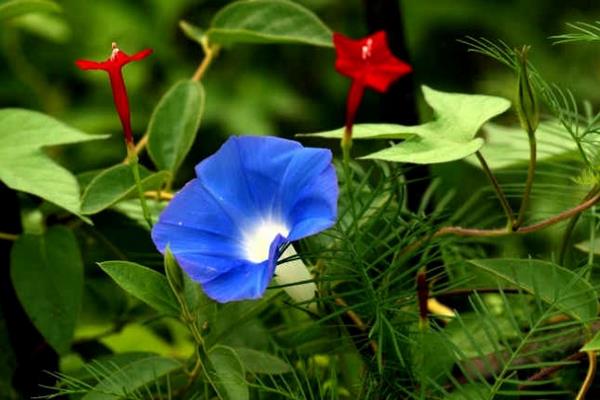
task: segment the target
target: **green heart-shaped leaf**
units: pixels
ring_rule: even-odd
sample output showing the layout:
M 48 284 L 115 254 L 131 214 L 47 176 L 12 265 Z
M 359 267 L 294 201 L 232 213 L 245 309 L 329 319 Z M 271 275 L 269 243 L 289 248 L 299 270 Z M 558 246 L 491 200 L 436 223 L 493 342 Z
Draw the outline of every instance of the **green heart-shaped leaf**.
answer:
M 42 147 L 64 144 L 76 143 L 106 138 L 107 136 L 92 136 L 70 127 L 52 118 L 41 113 L 20 109 L 1 109 L 0 114 L 0 180 L 13 189 L 36 195 L 76 214 L 80 214 L 80 189 L 76 179 L 69 171 L 54 162 L 42 151 Z
M 165 276 L 155 271 L 141 265 L 132 262 L 122 261 L 107 261 L 99 263 L 99 266 L 122 288 L 129 293 L 152 307 L 158 311 L 165 314 L 175 316 L 179 316 L 180 312 L 178 303 L 172 292 L 167 280 Z
M 313 12 L 294 2 L 285 0 L 241 0 L 228 5 L 216 14 L 212 21 L 210 29 L 206 33 L 211 42 L 226 45 L 237 43 L 288 43 L 305 44 L 328 47 L 332 47 L 332 32 Z
M 482 147 L 484 143 L 483 139 L 479 138 L 464 142 L 458 142 L 439 138 L 419 137 L 415 137 L 405 141 L 400 144 L 363 157 L 363 159 L 377 159 L 396 162 L 403 162 L 419 164 L 427 164 L 448 162 L 464 158 L 476 152 Z
M 148 128 L 148 152 L 155 165 L 160 169 L 169 171 L 174 175 L 192 146 L 199 128 L 204 108 L 204 91 L 202 85 L 198 82 L 186 80 L 177 83 L 163 96 L 153 113 Z
M 354 124 L 352 130 L 352 138 L 357 140 L 364 139 L 402 139 L 411 137 L 415 135 L 414 133 L 407 133 L 412 127 L 403 125 L 393 124 L 382 124 L 368 123 L 366 124 Z M 298 134 L 295 136 L 306 137 L 317 137 L 339 139 L 343 137 L 345 129 L 344 127 L 333 130 L 313 133 Z
M 244 379 L 245 373 L 244 368 L 235 350 L 231 347 L 220 345 L 216 345 L 209 351 L 208 356 L 207 371 L 221 399 L 226 400 L 242 400 L 249 399 L 249 392 L 248 385 Z
M 11 254 L 11 277 L 15 290 L 20 301 L 32 322 L 52 347 L 60 354 L 65 354 L 69 350 L 81 304 L 83 289 L 83 263 L 76 238 L 70 230 L 60 225 L 49 229 L 42 235 L 23 234 L 14 244 Z
M 425 100 L 431 107 L 434 112 L 433 120 L 419 125 L 410 126 L 394 124 L 357 124 L 353 126 L 352 139 L 406 139 L 404 142 L 389 148 L 361 157 L 367 159 L 377 159 L 395 162 L 406 162 L 422 164 L 440 163 L 462 159 L 478 151 L 484 144 L 483 139 L 474 137 L 485 122 L 507 110 L 510 106 L 510 102 L 503 98 L 491 96 L 441 92 L 422 85 Z M 315 133 L 299 134 L 296 136 L 316 137 L 342 139 L 345 128 Z
M 118 164 L 103 171 L 96 175 L 87 186 L 82 196 L 81 212 L 86 215 L 91 215 L 102 211 L 124 199 L 137 196 L 135 181 L 130 166 L 126 164 Z M 140 170 L 142 189 L 149 190 L 159 189 L 163 183 L 167 181 L 171 175 L 166 171 L 161 171 L 153 173 L 142 166 Z
M 510 106 L 510 102 L 503 98 L 484 95 L 475 95 L 440 92 L 423 85 L 422 89 L 426 101 L 434 111 L 433 121 L 407 128 L 403 133 L 412 133 L 416 136 L 392 147 L 370 154 L 363 158 L 376 159 L 397 162 L 408 162 L 422 164 L 440 163 L 462 159 L 479 150 L 484 144 L 483 140 L 475 136 L 484 123 L 507 110 Z

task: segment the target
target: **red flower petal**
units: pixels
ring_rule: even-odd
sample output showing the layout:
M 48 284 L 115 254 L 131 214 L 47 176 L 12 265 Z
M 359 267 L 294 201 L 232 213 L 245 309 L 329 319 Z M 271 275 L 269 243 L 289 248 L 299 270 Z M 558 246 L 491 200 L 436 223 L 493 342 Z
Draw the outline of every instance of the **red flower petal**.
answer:
M 86 60 L 77 60 L 76 63 L 77 67 L 78 67 L 83 70 L 98 70 L 105 69 L 102 62 L 98 62 Z
M 133 139 L 130 121 L 130 111 L 127 93 L 121 70 L 123 66 L 133 61 L 138 61 L 152 54 L 152 49 L 145 49 L 130 56 L 118 49 L 113 42 L 113 49 L 110 57 L 106 61 L 98 62 L 86 60 L 76 60 L 76 66 L 83 70 L 105 70 L 109 75 L 115 106 L 121 122 L 126 142 L 128 146 L 133 146 Z
M 333 38 L 336 51 L 336 60 L 335 67 L 338 72 L 355 80 L 362 80 L 366 86 L 381 92 L 386 91 L 389 86 L 393 81 L 406 74 L 412 71 L 411 66 L 395 57 L 389 49 L 385 31 L 380 31 L 370 36 L 356 40 L 351 39 L 338 33 L 334 33 Z
M 140 51 L 132 56 L 130 57 L 130 61 L 138 61 L 143 59 L 144 58 L 145 58 L 153 53 L 153 50 L 151 49 L 145 49 L 141 51 Z
M 366 86 L 380 92 L 386 91 L 392 82 L 412 71 L 411 66 L 395 57 L 389 49 L 385 31 L 380 31 L 361 39 L 355 40 L 338 33 L 333 33 L 333 40 L 336 52 L 335 68 L 340 74 L 350 77 L 353 81 L 347 99 L 345 132 L 343 144 L 351 142 L 352 127 L 356 113 Z

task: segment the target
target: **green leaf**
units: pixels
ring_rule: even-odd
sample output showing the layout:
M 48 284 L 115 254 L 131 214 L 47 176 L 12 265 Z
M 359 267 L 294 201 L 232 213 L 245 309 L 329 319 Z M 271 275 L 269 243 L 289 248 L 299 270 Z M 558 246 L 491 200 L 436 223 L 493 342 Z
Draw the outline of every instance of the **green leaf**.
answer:
M 69 350 L 81 304 L 83 288 L 83 265 L 77 241 L 72 232 L 68 229 L 60 226 L 51 228 L 43 235 L 35 235 L 23 234 L 14 244 L 11 254 L 11 278 L 18 297 L 26 312 L 35 326 L 49 343 L 58 353 L 63 354 Z
M 137 193 L 135 182 L 131 168 L 128 164 L 118 164 L 99 173 L 87 186 L 82 196 L 81 213 L 89 215 L 97 213 L 106 209 L 120 201 L 130 197 L 136 197 Z M 148 190 L 159 189 L 164 182 L 170 177 L 170 173 L 166 171 L 161 171 L 156 173 L 152 173 L 140 165 L 141 184 L 144 190 Z
M 478 357 L 482 354 L 492 353 L 499 348 L 504 348 L 502 341 L 507 342 L 507 339 L 516 339 L 520 333 L 506 316 L 502 315 L 493 315 L 473 313 L 462 313 L 460 319 L 456 318 L 450 321 L 444 330 L 457 349 L 460 349 L 461 356 L 467 359 Z M 487 329 L 498 329 L 494 338 L 484 335 L 473 335 L 472 332 L 483 332 Z M 493 317 L 493 324 L 489 321 Z
M 135 359 L 131 362 L 122 366 L 98 370 L 103 378 L 95 387 L 82 398 L 82 400 L 115 400 L 129 398 L 133 392 L 141 390 L 145 387 L 153 387 L 154 382 L 171 373 L 183 367 L 180 363 L 172 359 L 158 356 L 151 356 L 143 359 Z
M 76 178 L 67 170 L 49 159 L 40 148 L 47 146 L 83 142 L 105 138 L 109 136 L 92 136 L 70 127 L 50 117 L 40 113 L 21 109 L 1 109 L 0 114 L 0 180 L 12 189 L 33 194 L 51 202 L 75 214 L 80 214 L 80 190 Z
M 389 148 L 388 148 L 360 158 L 365 159 L 375 159 L 396 162 L 400 162 L 420 164 L 430 164 L 454 161 L 462 159 L 476 152 L 482 147 L 484 143 L 483 139 L 479 138 L 463 142 L 458 142 L 441 138 L 421 137 L 416 137 Z
M 99 341 L 102 345 L 115 353 L 119 353 L 135 351 L 144 352 L 150 351 L 155 355 L 160 355 L 170 357 L 177 357 L 184 359 L 194 352 L 195 346 L 190 339 L 188 330 L 181 322 L 174 320 L 166 320 L 159 324 L 159 330 L 154 324 L 130 322 L 120 331 L 110 335 L 102 337 Z
M 111 207 L 111 210 L 118 212 L 122 214 L 133 221 L 138 225 L 146 230 L 150 230 L 148 224 L 143 215 L 143 211 L 140 205 L 140 200 L 136 197 L 131 199 L 121 201 Z M 151 212 L 153 220 L 157 219 L 160 213 L 168 204 L 168 202 L 154 200 L 147 197 L 146 202 Z
M 32 13 L 49 12 L 60 12 L 61 10 L 60 6 L 53 1 L 45 0 L 10 0 L 0 4 L 0 21 L 9 19 Z
M 434 112 L 434 117 L 432 121 L 420 125 L 404 127 L 403 131 L 398 133 L 417 135 L 397 145 L 368 155 L 361 158 L 370 159 L 377 159 L 396 162 L 407 162 L 421 164 L 427 164 L 447 162 L 462 159 L 474 153 L 482 147 L 484 143 L 483 139 L 474 137 L 485 122 L 507 110 L 510 106 L 510 102 L 504 98 L 481 95 L 474 95 L 440 92 L 423 85 L 422 89 L 426 102 L 431 106 Z
M 203 30 L 198 27 L 184 20 L 179 21 L 179 25 L 184 34 L 190 39 L 195 41 L 200 44 L 202 44 L 202 40 L 205 36 Z
M 315 14 L 302 6 L 291 1 L 283 0 L 241 0 L 228 5 L 216 14 L 207 33 L 210 41 L 214 43 L 225 45 L 236 43 L 287 43 L 306 44 L 327 47 L 333 47 L 331 31 Z
M 11 26 L 17 27 L 39 37 L 59 44 L 63 44 L 69 41 L 71 36 L 71 31 L 69 26 L 61 15 L 53 14 L 46 14 L 35 13 L 33 14 L 28 14 L 17 18 L 11 21 Z
M 264 352 L 247 348 L 234 348 L 235 351 L 245 370 L 246 371 L 252 373 L 277 374 L 283 374 L 293 371 L 290 365 L 281 359 L 277 357 Z
M 414 371 L 424 379 L 429 379 L 435 381 L 446 378 L 455 363 L 455 359 L 451 350 L 444 338 L 439 332 L 421 332 L 415 335 L 412 345 L 413 354 L 412 361 Z M 437 360 L 432 363 L 431 360 Z
M 219 394 L 220 398 L 224 399 L 239 400 L 249 399 L 249 395 L 248 386 L 244 378 L 245 374 L 243 366 L 234 349 L 230 347 L 221 345 L 216 345 L 208 352 L 208 359 L 210 363 L 209 373 L 212 381 Z
M 593 338 L 582 347 L 580 351 L 584 352 L 585 351 L 600 351 L 600 332 L 596 332 L 596 333 Z
M 488 122 L 483 128 L 483 136 L 485 140 L 485 144 L 481 152 L 492 170 L 496 170 L 511 167 L 518 164 L 527 164 L 529 160 L 529 141 L 526 133 L 520 126 L 508 127 Z M 577 151 L 577 146 L 568 133 L 558 121 L 547 121 L 541 123 L 536 131 L 537 157 L 538 162 L 555 159 L 573 152 Z M 480 168 L 481 164 L 474 155 L 464 160 Z
M 352 139 L 404 139 L 415 136 L 415 134 L 406 132 L 410 127 L 394 124 L 355 124 L 353 127 Z M 342 139 L 346 127 L 342 127 L 334 130 L 312 133 L 297 134 L 296 136 L 303 137 L 317 137 L 338 139 Z
M 574 245 L 579 250 L 586 253 L 589 253 L 593 251 L 594 256 L 595 255 L 600 255 L 600 238 L 595 238 L 593 242 L 588 240 L 583 241 Z
M 149 124 L 148 152 L 154 163 L 159 169 L 171 171 L 174 176 L 194 142 L 204 108 L 204 91 L 202 85 L 198 82 L 187 80 L 176 83 L 162 98 L 154 111 Z
M 482 259 L 467 261 L 481 271 L 490 275 L 499 281 L 512 287 L 519 288 L 525 292 L 539 296 L 543 301 L 579 320 L 586 322 L 596 317 L 598 308 L 598 303 L 596 293 L 592 286 L 585 280 L 573 272 L 550 262 L 530 259 Z
M 444 400 L 462 400 L 485 399 L 489 398 L 491 393 L 490 389 L 487 385 L 483 384 L 475 383 L 469 383 L 460 386 L 452 393 L 444 398 Z
M 175 297 L 172 292 L 165 276 L 153 270 L 135 263 L 124 261 L 106 261 L 98 264 L 119 286 L 132 295 L 162 313 L 169 315 L 178 317 L 180 315 L 179 306 Z

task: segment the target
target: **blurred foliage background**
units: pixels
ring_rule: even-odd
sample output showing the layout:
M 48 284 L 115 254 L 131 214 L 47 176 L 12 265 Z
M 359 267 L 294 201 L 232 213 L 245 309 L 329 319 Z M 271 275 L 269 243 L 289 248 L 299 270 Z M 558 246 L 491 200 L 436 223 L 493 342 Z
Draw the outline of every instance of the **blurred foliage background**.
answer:
M 112 133 L 112 140 L 49 150 L 62 164 L 75 173 L 109 167 L 126 157 L 106 75 L 79 71 L 73 63 L 78 58 L 102 60 L 108 57 L 113 40 L 128 54 L 150 46 L 155 52 L 146 62 L 130 64 L 124 71 L 130 97 L 134 132 L 138 139 L 143 135 L 151 113 L 161 96 L 178 80 L 190 77 L 203 57 L 200 46 L 186 38 L 178 26 L 182 19 L 204 28 L 213 16 L 226 2 L 219 0 L 145 0 L 125 1 L 62 0 L 63 13 L 30 15 L 0 24 L 0 106 L 40 110 L 89 133 Z M 600 104 L 600 56 L 595 45 L 554 46 L 547 37 L 565 32 L 567 22 L 595 20 L 600 13 L 600 4 L 590 0 L 563 1 L 553 0 L 439 0 L 427 2 L 400 1 L 407 45 L 417 86 L 424 83 L 440 90 L 498 95 L 514 99 L 516 84 L 512 71 L 480 55 L 467 52 L 467 47 L 457 41 L 468 35 L 502 40 L 511 46 L 532 44 L 531 60 L 546 79 L 571 88 L 579 99 L 588 99 L 593 106 Z M 267 134 L 290 137 L 297 133 L 337 128 L 343 124 L 346 92 L 350 83 L 333 70 L 334 52 L 330 49 L 277 45 L 238 46 L 223 50 L 202 81 L 208 94 L 199 136 L 175 183 L 175 188 L 192 177 L 194 164 L 217 149 L 230 134 Z M 141 312 L 114 290 L 114 286 L 93 263 L 122 255 L 145 265 L 159 267 L 162 261 L 143 228 L 112 210 L 94 219 L 95 229 L 82 226 L 78 236 L 86 266 L 86 288 L 81 325 L 74 344 L 80 354 L 102 355 L 104 346 L 113 351 L 152 351 L 181 356 L 190 353 L 190 342 L 182 339 L 181 328 L 163 321 L 129 325 L 120 333 L 97 342 L 86 342 L 86 337 L 95 337 L 117 320 Z M 298 1 L 316 13 L 331 29 L 358 38 L 368 33 L 363 1 L 306 0 Z M 449 190 L 466 187 L 454 200 L 456 205 L 486 182 L 482 174 L 465 162 L 436 165 L 432 170 Z M 502 239 L 504 255 L 541 253 L 553 247 L 552 234 L 542 234 L 529 239 Z M 369 91 L 358 115 L 357 122 L 382 122 L 381 97 Z M 39 214 L 27 214 L 27 197 L 23 197 L 24 230 L 34 232 Z M 264 339 L 260 326 L 251 324 L 239 328 L 246 338 Z M 499 175 L 506 182 L 522 180 L 522 171 L 514 175 Z M 79 361 L 64 358 L 63 369 L 76 366 Z M 233 305 L 229 313 L 235 316 L 246 305 Z M 516 116 L 506 113 L 505 122 L 516 123 Z M 289 346 L 295 345 L 293 333 L 287 336 Z M 577 191 L 560 200 L 581 197 Z M 355 143 L 356 154 L 361 154 L 361 143 Z M 419 105 L 423 116 L 430 111 Z M 337 150 L 337 143 L 330 142 L 326 144 Z M 553 201 L 560 210 L 561 201 Z
M 141 136 L 154 106 L 162 94 L 176 81 L 191 76 L 202 56 L 199 46 L 185 37 L 177 25 L 181 19 L 187 20 L 201 27 L 207 26 L 212 16 L 224 5 L 223 1 L 172 0 L 120 1 L 62 0 L 63 14 L 29 15 L 1 25 L 0 105 L 4 107 L 22 107 L 41 110 L 90 133 L 114 133 L 113 140 L 100 146 L 92 144 L 75 152 L 66 151 L 62 158 L 65 165 L 77 171 L 100 167 L 116 162 L 124 156 L 109 88 L 104 73 L 82 73 L 73 65 L 76 58 L 105 59 L 110 51 L 110 43 L 114 41 L 127 53 L 151 46 L 156 52 L 149 61 L 127 66 L 126 76 L 132 107 L 134 131 Z M 456 41 L 468 35 L 501 39 L 510 45 L 532 44 L 531 59 L 549 81 L 571 86 L 579 97 L 596 102 L 600 101 L 600 60 L 592 45 L 553 46 L 547 36 L 564 32 L 568 21 L 588 21 L 600 12 L 600 6 L 591 1 L 555 1 L 516 0 L 508 1 L 438 0 L 434 2 L 400 1 L 405 27 L 405 36 L 417 84 L 425 83 L 441 90 L 471 92 L 476 91 L 513 98 L 515 82 L 511 71 L 481 56 L 467 53 L 466 46 Z M 334 53 L 330 50 L 308 47 L 268 46 L 237 46 L 224 50 L 203 81 L 208 97 L 200 135 L 187 163 L 192 166 L 205 155 L 213 152 L 226 135 L 246 133 L 283 135 L 338 127 L 342 124 L 345 95 L 349 82 L 333 70 Z M 359 1 L 305 0 L 300 2 L 318 14 L 333 30 L 357 37 L 367 34 L 363 3 Z M 358 121 L 378 121 L 378 96 L 370 92 L 358 116 Z
M 132 110 L 133 129 L 138 139 L 143 135 L 153 109 L 162 95 L 178 80 L 189 78 L 202 58 L 201 46 L 185 37 L 178 24 L 183 19 L 201 27 L 207 27 L 212 17 L 226 2 L 220 0 L 120 1 L 65 0 L 60 2 L 64 13 L 28 15 L 0 26 L 2 50 L 0 68 L 0 105 L 4 107 L 22 107 L 40 110 L 89 133 L 112 133 L 112 140 L 52 150 L 65 166 L 76 173 L 113 165 L 123 159 L 124 152 L 107 78 L 103 72 L 85 73 L 75 67 L 74 60 L 81 58 L 103 60 L 109 55 L 111 42 L 117 42 L 125 52 L 132 53 L 149 46 L 156 52 L 146 62 L 127 65 L 125 73 Z M 522 0 L 501 1 L 437 0 L 433 2 L 399 1 L 410 61 L 414 68 L 415 88 L 421 114 L 425 116 L 430 112 L 423 104 L 418 87 L 424 83 L 440 90 L 497 95 L 514 100 L 516 84 L 513 72 L 491 59 L 467 51 L 467 46 L 457 41 L 469 36 L 504 40 L 509 46 L 532 45 L 530 58 L 546 80 L 572 89 L 576 97 L 598 105 L 600 98 L 600 57 L 593 44 L 555 45 L 547 37 L 565 32 L 569 21 L 592 21 L 600 12 L 600 5 L 592 1 Z M 214 152 L 229 134 L 266 134 L 291 137 L 296 133 L 332 129 L 342 125 L 349 81 L 334 71 L 334 51 L 310 46 L 237 45 L 222 51 L 203 80 L 207 95 L 206 107 L 197 141 L 175 180 L 175 188 L 192 177 L 194 164 Z M 365 1 L 303 0 L 298 2 L 315 12 L 332 29 L 357 38 L 368 34 Z M 485 178 L 461 161 L 432 167 L 434 174 L 444 176 L 447 189 L 468 178 L 473 189 L 486 184 Z M 382 107 L 383 96 L 368 90 L 357 117 L 357 122 L 386 122 Z M 507 123 L 518 123 L 514 112 L 502 116 Z M 501 179 L 518 182 L 523 175 L 501 175 Z M 310 144 L 338 148 L 336 144 L 311 140 Z M 365 154 L 360 147 L 374 145 L 357 142 L 354 154 Z M 466 200 L 458 194 L 456 205 Z

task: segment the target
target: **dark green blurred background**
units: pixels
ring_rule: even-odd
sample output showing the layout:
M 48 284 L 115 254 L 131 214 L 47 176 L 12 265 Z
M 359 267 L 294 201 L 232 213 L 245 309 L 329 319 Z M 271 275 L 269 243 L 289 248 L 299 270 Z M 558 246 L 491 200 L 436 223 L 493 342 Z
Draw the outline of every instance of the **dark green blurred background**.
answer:
M 130 64 L 124 70 L 131 102 L 133 128 L 137 138 L 142 137 L 153 109 L 163 94 L 178 80 L 190 78 L 202 58 L 201 46 L 185 37 L 178 25 L 182 18 L 201 27 L 207 27 L 213 15 L 228 2 L 221 0 L 62 0 L 63 14 L 32 15 L 0 24 L 0 106 L 39 110 L 90 133 L 112 133 L 112 139 L 103 142 L 49 149 L 58 161 L 76 173 L 108 167 L 122 161 L 125 151 L 106 73 L 79 71 L 73 62 L 79 58 L 102 60 L 109 56 L 113 40 L 129 55 L 146 47 L 154 48 L 154 54 L 143 62 Z M 592 0 L 561 1 L 555 0 L 404 0 L 399 3 L 404 24 L 404 38 L 414 70 L 415 85 L 426 84 L 440 90 L 493 94 L 513 99 L 516 87 L 514 75 L 509 69 L 480 55 L 467 52 L 466 46 L 456 41 L 468 35 L 502 40 L 511 46 L 532 45 L 531 60 L 547 80 L 571 88 L 579 99 L 588 99 L 597 107 L 600 103 L 600 48 L 596 43 L 553 46 L 549 36 L 564 33 L 568 22 L 583 21 L 592 22 L 600 18 L 600 3 Z M 176 189 L 193 174 L 193 165 L 218 148 L 228 134 L 270 134 L 291 137 L 296 133 L 337 128 L 343 124 L 348 80 L 334 72 L 334 50 L 307 46 L 239 45 L 222 51 L 203 79 L 206 90 L 206 107 L 198 138 L 175 182 Z M 333 30 L 356 38 L 368 34 L 367 0 L 298 0 L 313 11 Z M 133 260 L 141 254 L 151 254 L 145 265 L 160 265 L 161 260 L 143 231 L 119 214 L 109 212 L 96 219 L 96 229 L 120 244 L 126 242 Z M 459 192 L 450 209 L 457 209 L 477 188 L 487 184 L 482 172 L 462 161 L 434 166 L 434 173 L 445 178 L 444 187 Z M 502 239 L 489 246 L 489 255 L 522 256 L 551 254 L 560 235 L 549 230 L 533 237 Z M 357 122 L 383 122 L 382 96 L 368 91 L 358 113 Z M 544 198 L 533 207 L 547 213 L 546 204 L 552 202 L 559 211 L 578 201 L 582 193 L 573 191 L 564 195 Z M 97 269 L 93 269 L 96 279 L 86 277 L 88 286 L 104 288 L 116 305 L 123 303 L 114 294 L 115 286 Z M 83 246 L 87 265 L 108 257 L 99 246 Z M 488 205 L 496 214 L 480 209 L 480 214 L 496 215 L 500 223 L 503 217 L 490 190 Z M 97 310 L 84 308 L 86 316 L 121 313 L 117 306 Z M 355 143 L 354 155 L 366 154 L 363 146 L 386 146 L 385 140 L 375 144 Z M 514 113 L 509 112 L 501 118 L 508 123 L 517 123 Z M 522 170 L 510 179 L 522 183 L 525 174 Z M 472 213 L 473 227 L 482 222 L 477 213 Z M 331 147 L 337 149 L 338 143 L 310 141 Z M 515 202 L 519 199 L 521 187 L 513 188 Z M 536 184 L 553 179 L 538 175 Z M 499 176 L 503 184 L 509 182 L 506 173 Z M 572 183 L 567 176 L 565 185 Z
M 109 55 L 111 42 L 116 41 L 124 52 L 132 53 L 148 46 L 156 51 L 150 59 L 128 66 L 125 71 L 132 107 L 133 127 L 138 138 L 142 135 L 152 110 L 163 93 L 176 81 L 190 77 L 202 56 L 201 48 L 182 34 L 177 23 L 183 18 L 201 27 L 207 27 L 211 18 L 226 1 L 165 0 L 121 1 L 64 0 L 60 2 L 64 14 L 29 15 L 1 26 L 0 105 L 4 107 L 22 107 L 40 110 L 91 133 L 113 133 L 113 139 L 100 145 L 96 143 L 63 151 L 61 162 L 76 172 L 103 167 L 116 163 L 124 156 L 119 123 L 114 111 L 107 77 L 101 72 L 91 73 L 77 70 L 73 64 L 76 58 L 104 59 Z M 594 21 L 600 13 L 600 5 L 590 0 L 566 1 L 550 0 L 436 0 L 436 1 L 400 1 L 405 27 L 405 37 L 417 84 L 425 83 L 441 90 L 474 91 L 513 97 L 514 79 L 509 70 L 481 56 L 469 53 L 457 40 L 468 35 L 502 39 L 511 45 L 532 44 L 531 58 L 546 78 L 571 87 L 579 98 L 586 98 L 596 103 L 600 100 L 600 54 L 593 45 L 553 46 L 546 37 L 564 32 L 568 21 Z M 239 46 L 223 51 L 204 78 L 207 94 L 206 110 L 198 140 L 178 181 L 188 179 L 193 164 L 216 149 L 226 135 L 239 133 L 291 135 L 295 133 L 335 128 L 342 124 L 345 96 L 349 82 L 333 70 L 333 50 L 295 46 Z M 368 33 L 363 1 L 304 0 L 299 2 L 311 9 L 333 30 L 357 37 Z M 379 96 L 368 92 L 357 121 L 379 121 Z

